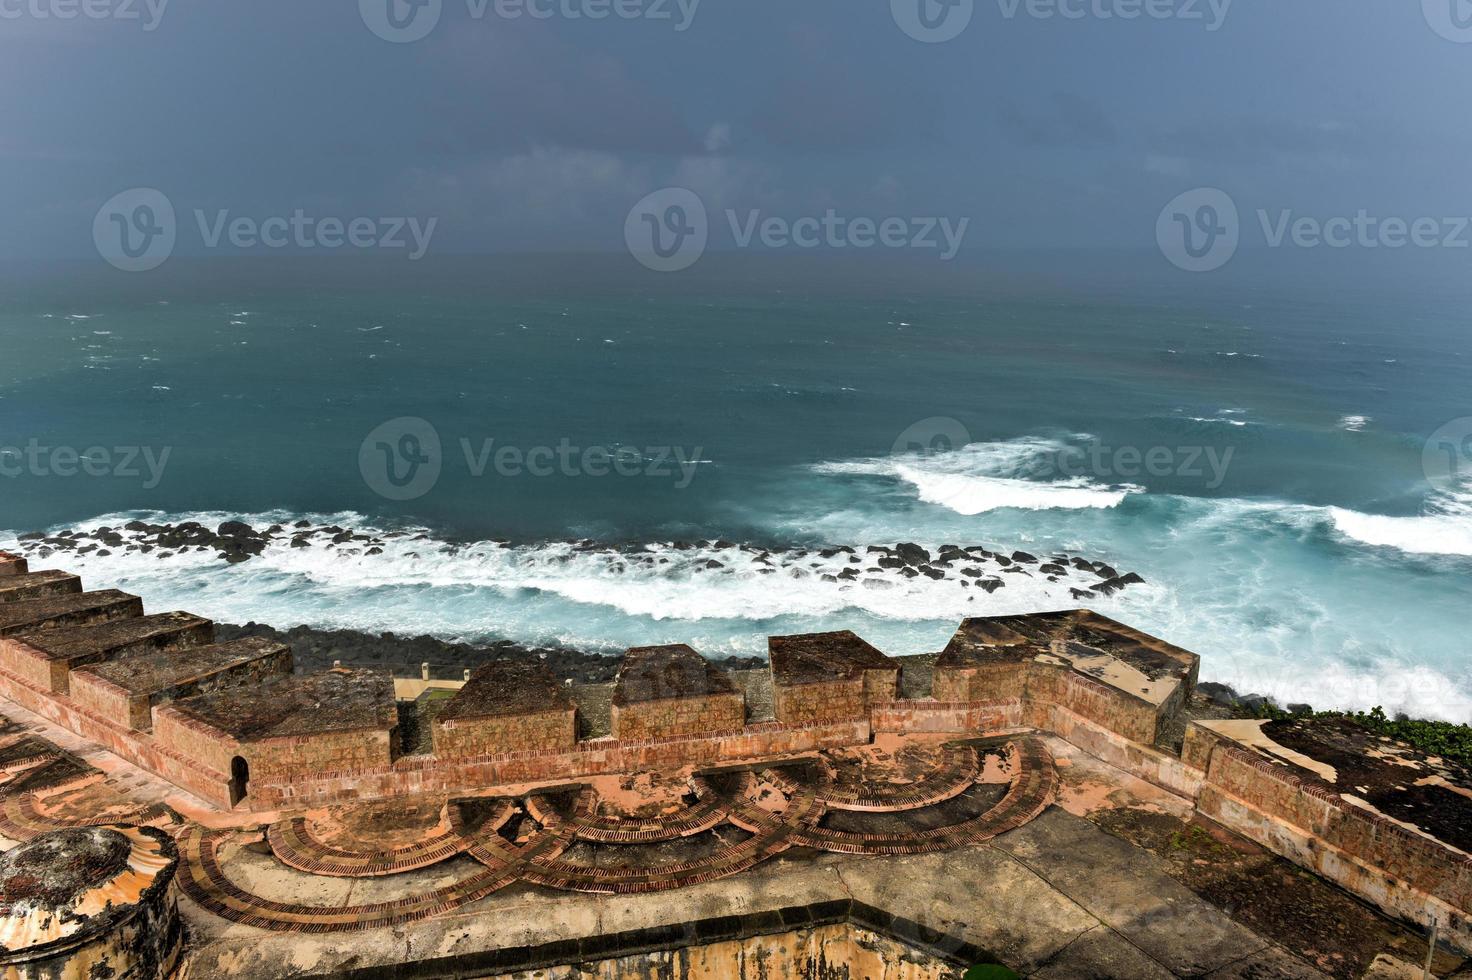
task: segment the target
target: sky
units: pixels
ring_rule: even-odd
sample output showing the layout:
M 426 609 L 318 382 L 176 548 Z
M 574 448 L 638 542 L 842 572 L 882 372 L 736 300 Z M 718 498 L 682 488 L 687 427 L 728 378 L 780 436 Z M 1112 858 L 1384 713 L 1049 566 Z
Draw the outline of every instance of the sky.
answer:
M 1034 0 L 882 0 L 487 0 L 294 0 L 0 0 L 0 256 L 7 260 L 96 257 L 93 221 L 112 196 L 136 188 L 158 189 L 179 212 L 179 254 L 209 248 L 196 214 L 261 221 L 272 216 L 434 220 L 433 249 L 442 253 L 622 250 L 632 206 L 661 188 L 688 188 L 710 210 L 712 247 L 731 247 L 737 216 L 939 219 L 966 223 L 966 249 L 1153 248 L 1166 202 L 1196 188 L 1221 188 L 1242 209 L 1244 244 L 1262 240 L 1255 212 L 1450 218 L 1472 214 L 1467 96 L 1472 78 L 1472 5 L 1462 0 Z M 417 41 L 389 24 L 390 6 L 409 32 L 433 24 Z

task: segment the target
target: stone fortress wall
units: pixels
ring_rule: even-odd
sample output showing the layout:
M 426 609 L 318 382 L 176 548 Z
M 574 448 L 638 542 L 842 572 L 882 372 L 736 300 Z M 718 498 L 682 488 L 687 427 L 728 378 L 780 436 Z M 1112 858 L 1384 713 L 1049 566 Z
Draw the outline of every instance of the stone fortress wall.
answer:
M 868 743 L 879 733 L 1003 734 L 1028 729 L 1053 733 L 1093 756 L 1195 803 L 1201 813 L 1404 918 L 1431 925 L 1462 948 L 1472 949 L 1472 856 L 1445 839 L 1376 808 L 1264 734 L 1262 722 L 1188 722 L 1183 717 L 1200 668 L 1196 654 L 1084 610 L 967 620 L 934 664 L 929 696 L 901 696 L 902 662 L 886 656 L 850 632 L 771 639 L 771 676 L 775 721 L 748 721 L 743 691 L 686 646 L 634 651 L 624 664 L 613 696 L 611 737 L 577 739 L 576 710 L 559 680 L 533 664 L 490 663 L 479 670 L 433 724 L 431 751 L 411 755 L 402 741 L 392 678 L 379 672 L 338 668 L 319 675 L 291 675 L 290 652 L 279 646 L 214 644 L 210 625 L 181 613 L 145 617 L 140 599 L 117 592 L 84 592 L 76 577 L 28 570 L 25 559 L 0 553 L 0 695 L 223 809 L 293 810 L 421 793 L 458 793 L 611 774 L 767 760 Z

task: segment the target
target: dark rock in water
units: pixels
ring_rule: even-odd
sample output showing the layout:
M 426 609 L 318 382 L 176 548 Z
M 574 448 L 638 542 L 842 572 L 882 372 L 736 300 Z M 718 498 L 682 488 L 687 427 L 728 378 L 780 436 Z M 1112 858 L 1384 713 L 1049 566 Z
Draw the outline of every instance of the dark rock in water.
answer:
M 1010 567 L 1013 563 L 1012 559 L 1002 555 L 995 555 L 994 557 L 997 564 L 1003 568 Z
M 896 545 L 894 552 L 905 564 L 916 566 L 930 563 L 931 555 L 929 551 L 915 544 L 906 542 Z
M 1080 558 L 1074 558 L 1071 563 L 1075 569 L 1081 571 L 1087 571 L 1091 572 L 1096 569 L 1093 562 Z
M 1260 712 L 1273 703 L 1270 697 L 1258 694 L 1249 694 L 1238 697 L 1237 704 L 1251 712 Z
M 310 543 L 308 539 L 300 537 L 291 539 L 290 548 L 306 548 L 310 547 Z
M 1073 588 L 1070 589 L 1071 595 L 1074 600 L 1082 600 L 1086 601 L 1099 597 L 1090 590 L 1084 590 Z
M 40 532 L 31 532 L 17 536 L 19 541 L 36 541 L 43 540 L 46 536 Z
M 914 568 L 907 566 L 900 569 L 901 574 L 908 578 L 915 578 L 919 577 L 920 572 Z
M 258 532 L 251 526 L 242 522 L 234 521 L 228 521 L 219 525 L 216 534 L 225 537 L 258 537 Z
M 879 559 L 877 563 L 880 568 L 895 569 L 902 569 L 907 567 L 908 564 L 903 558 L 886 556 Z
M 871 554 L 890 554 L 890 549 L 883 547 L 870 545 L 872 546 L 867 546 L 866 553 Z
M 135 520 L 131 521 L 124 525 L 124 530 L 135 533 L 142 532 L 150 531 L 150 525 L 143 522 Z
M 1063 565 L 1049 563 L 1041 565 L 1039 570 L 1045 574 L 1054 575 L 1063 575 L 1067 573 L 1066 569 Z
M 1211 701 L 1228 706 L 1235 706 L 1239 700 L 1237 694 L 1230 686 L 1214 682 L 1199 682 L 1196 690 Z
M 838 577 L 832 574 L 825 573 L 821 576 L 821 580 L 828 583 L 835 583 L 838 581 Z
M 1016 566 L 1012 566 L 1003 569 L 1003 573 L 1018 574 L 1030 576 L 1032 574 L 1024 569 Z
M 1119 574 L 1114 568 L 1101 562 L 1102 563 L 1096 563 L 1093 570 L 1102 578 L 1106 578 L 1110 579 L 1117 578 Z
M 307 528 L 311 527 L 311 522 L 306 520 L 301 520 L 292 525 L 297 528 Z
M 727 567 L 721 562 L 713 559 L 709 559 L 702 566 L 707 569 L 717 569 Z
M 944 571 L 928 565 L 924 565 L 919 568 L 919 573 L 925 575 L 934 580 L 942 580 L 946 577 Z
M 1135 572 L 1109 579 L 1094 586 L 1094 590 L 1103 595 L 1112 595 L 1131 585 L 1144 584 L 1145 580 Z
M 1005 581 L 995 578 L 979 580 L 976 585 L 990 594 L 995 592 L 1000 589 L 1005 587 Z
M 1015 551 L 1011 556 L 1012 561 L 1020 563 L 1033 564 L 1038 562 L 1037 557 L 1029 553 L 1022 551 Z
M 371 547 L 366 553 L 367 556 L 376 556 L 384 553 L 382 547 Z
M 972 578 L 978 578 L 982 577 L 983 573 L 979 568 L 972 567 L 968 567 L 960 570 L 961 575 Z
M 857 569 L 849 567 L 839 572 L 837 578 L 848 581 L 858 580 L 859 576 Z

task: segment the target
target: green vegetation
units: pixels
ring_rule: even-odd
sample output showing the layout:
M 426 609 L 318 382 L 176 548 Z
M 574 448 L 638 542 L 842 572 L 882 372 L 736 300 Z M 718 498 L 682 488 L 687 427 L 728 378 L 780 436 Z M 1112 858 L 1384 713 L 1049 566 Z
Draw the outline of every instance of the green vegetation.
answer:
M 963 980 L 1020 980 L 1020 975 L 1013 971 L 1003 966 L 995 964 L 982 964 L 971 967 L 964 975 Z
M 1226 851 L 1226 847 L 1214 838 L 1203 827 L 1196 825 L 1192 825 L 1184 831 L 1178 831 L 1172 834 L 1168 845 L 1172 851 L 1181 851 L 1193 853 L 1220 851 Z
M 1269 702 L 1248 711 L 1251 717 L 1284 720 L 1316 718 L 1343 720 L 1361 727 L 1371 732 L 1404 742 L 1426 753 L 1472 767 L 1472 726 L 1400 717 L 1391 718 L 1378 706 L 1367 712 L 1346 712 L 1330 711 L 1307 714 L 1291 714 Z

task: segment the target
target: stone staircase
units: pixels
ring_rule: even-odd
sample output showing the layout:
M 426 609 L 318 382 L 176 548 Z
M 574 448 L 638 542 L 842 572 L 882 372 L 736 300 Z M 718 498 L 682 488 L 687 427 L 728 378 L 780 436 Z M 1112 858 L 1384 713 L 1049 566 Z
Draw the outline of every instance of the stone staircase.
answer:
M 216 643 L 214 622 L 182 611 L 146 615 L 141 598 L 118 590 L 85 591 L 79 576 L 58 570 L 30 571 L 25 558 L 0 552 L 0 670 L 19 680 L 35 694 L 70 699 L 74 679 L 88 684 L 89 696 L 78 704 L 129 729 L 148 730 L 152 706 L 259 678 L 261 661 L 271 661 L 271 673 L 291 672 L 289 650 L 281 645 L 262 642 Z M 119 712 L 110 711 L 109 694 L 125 704 Z

